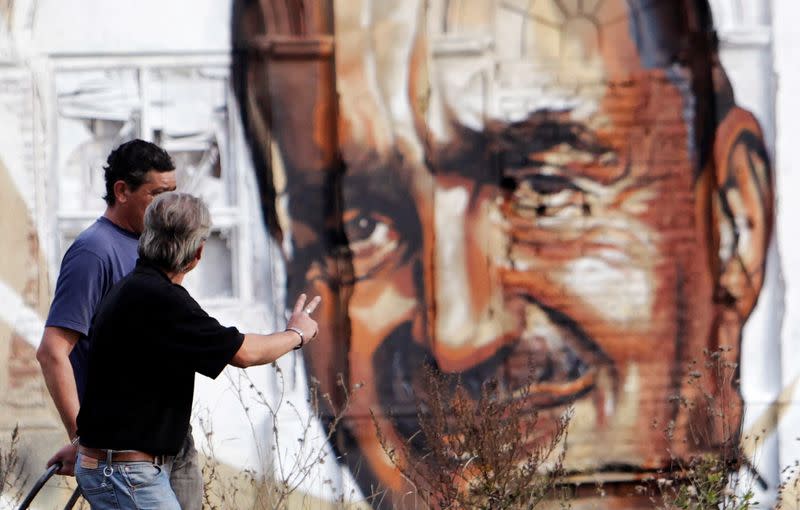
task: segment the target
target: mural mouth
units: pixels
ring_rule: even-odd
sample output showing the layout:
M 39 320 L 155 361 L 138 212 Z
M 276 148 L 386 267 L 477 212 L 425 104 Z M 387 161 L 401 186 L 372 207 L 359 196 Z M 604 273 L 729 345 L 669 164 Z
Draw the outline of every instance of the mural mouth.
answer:
M 575 323 L 556 311 L 546 310 L 554 325 L 547 333 L 524 334 L 500 349 L 491 357 L 464 371 L 443 375 L 445 384 L 441 395 L 431 395 L 426 375 L 425 366 L 438 370 L 438 364 L 430 351 L 412 340 L 411 325 L 406 323 L 395 329 L 376 351 L 373 360 L 379 400 L 383 411 L 392 418 L 398 433 L 411 443 L 412 449 L 422 454 L 425 450 L 423 434 L 419 434 L 420 427 L 418 413 L 424 411 L 426 399 L 449 396 L 458 384 L 474 402 L 479 402 L 485 383 L 491 381 L 497 385 L 491 390 L 504 401 L 521 403 L 522 411 L 532 413 L 547 410 L 558 415 L 564 406 L 593 392 L 596 387 L 600 372 L 608 370 L 613 377 L 613 368 L 608 358 L 582 331 Z M 607 395 L 607 388 L 598 392 Z

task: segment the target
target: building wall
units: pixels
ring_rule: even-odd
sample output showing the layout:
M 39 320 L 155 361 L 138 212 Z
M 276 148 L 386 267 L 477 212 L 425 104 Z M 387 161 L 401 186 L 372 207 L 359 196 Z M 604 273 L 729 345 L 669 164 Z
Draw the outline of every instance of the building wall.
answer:
M 181 185 L 207 197 L 215 217 L 214 260 L 208 260 L 188 286 L 221 321 L 249 330 L 269 331 L 282 324 L 285 295 L 283 252 L 296 264 L 302 233 L 290 226 L 300 198 L 279 187 L 275 204 L 263 204 L 263 157 L 253 166 L 245 128 L 239 119 L 240 103 L 230 85 L 231 7 L 223 2 L 137 2 L 135 6 L 116 2 L 85 0 L 80 9 L 67 2 L 26 0 L 7 4 L 0 38 L 0 131 L 0 177 L 4 178 L 2 264 L 0 351 L 8 362 L 2 369 L 4 431 L 20 422 L 32 457 L 27 467 L 33 475 L 64 438 L 33 358 L 61 256 L 72 237 L 102 211 L 97 171 L 107 150 L 126 137 L 141 136 L 165 145 L 183 168 Z M 771 10 L 769 2 L 712 2 L 721 42 L 722 62 L 732 82 L 737 104 L 752 112 L 762 125 L 766 146 L 775 163 L 777 227 L 758 304 L 747 322 L 742 343 L 742 392 L 745 402 L 745 429 L 761 437 L 756 468 L 770 485 L 760 499 L 768 504 L 773 499 L 781 468 L 794 460 L 793 405 L 774 406 L 794 403 L 792 271 L 791 201 L 783 197 L 791 185 L 791 142 L 793 105 L 791 52 L 796 39 L 787 27 L 796 9 L 792 2 L 777 0 Z M 406 82 L 432 80 L 431 76 L 410 76 L 411 66 L 396 74 L 396 62 L 413 55 L 415 31 L 426 32 L 437 72 L 464 96 L 461 124 L 478 131 L 491 129 L 482 123 L 490 112 L 522 116 L 530 106 L 519 106 L 529 92 L 509 93 L 507 103 L 484 103 L 485 87 L 503 88 L 501 48 L 494 46 L 477 10 L 450 14 L 466 28 L 450 37 L 437 26 L 438 9 L 450 2 L 432 2 L 425 14 L 417 1 L 389 10 L 381 2 L 334 3 L 335 16 L 308 18 L 305 29 L 312 45 L 294 50 L 288 40 L 285 56 L 272 67 L 277 81 L 294 59 L 327 58 L 330 44 L 353 55 L 370 46 L 362 61 L 339 52 L 333 69 L 340 113 L 334 135 L 317 130 L 317 141 L 330 135 L 347 168 L 375 165 L 368 160 L 401 143 L 407 162 L 421 157 L 426 148 L 403 145 L 417 128 L 409 110 Z M 298 355 L 289 355 L 278 374 L 271 368 L 250 369 L 246 380 L 238 370 L 230 370 L 216 382 L 198 378 L 195 429 L 197 442 L 206 443 L 207 417 L 212 417 L 214 453 L 229 465 L 264 472 L 274 438 L 269 431 L 274 418 L 258 404 L 260 391 L 274 405 L 282 393 L 287 400 L 304 401 L 306 367 Z M 344 495 L 355 489 L 350 475 L 326 468 L 306 482 L 305 489 L 327 498 L 333 493 L 321 481 L 330 477 Z M 286 147 L 276 135 L 267 151 L 271 176 L 292 171 Z M 290 445 L 304 420 L 282 407 L 277 421 Z M 335 359 L 351 345 L 338 336 L 330 352 L 308 351 L 305 362 L 319 379 L 321 371 L 308 356 Z M 326 68 L 311 67 L 293 83 L 299 103 Z M 607 461 L 587 447 L 575 464 L 589 472 Z M 299 128 L 309 121 L 274 104 L 274 117 Z M 338 313 L 353 325 L 352 308 L 322 317 L 332 325 Z M 643 408 L 617 414 L 633 421 L 645 418 Z M 428 112 L 442 107 L 436 95 L 417 99 L 430 102 Z M 274 213 L 266 229 L 259 214 L 263 206 Z M 380 46 L 385 33 L 407 45 Z M 616 462 L 638 465 L 642 458 L 632 453 Z M 601 280 L 597 291 L 613 295 L 615 289 Z M 330 119 L 317 109 L 312 127 Z M 432 133 L 441 134 L 448 126 L 432 123 Z M 363 115 L 346 116 L 359 104 Z M 494 42 L 498 45 L 512 38 L 508 33 Z M 375 119 L 390 118 L 388 129 Z M 524 69 L 514 72 L 524 82 Z M 612 306 L 628 306 L 623 298 Z M 328 294 L 327 302 L 342 296 Z M 56 490 L 48 498 L 64 496 Z
M 796 164 L 793 154 L 793 138 L 790 134 L 794 128 L 792 112 L 798 107 L 796 94 L 791 91 L 797 86 L 798 74 L 791 55 L 796 54 L 798 42 L 791 29 L 790 17 L 798 15 L 798 6 L 793 2 L 777 1 L 772 4 L 773 45 L 774 49 L 773 61 L 775 76 L 774 95 L 776 127 L 776 159 L 778 198 L 781 208 L 777 217 L 778 249 L 781 260 L 781 275 L 784 291 L 781 301 L 783 311 L 780 333 L 780 370 L 783 388 L 791 387 L 796 383 L 798 371 L 795 363 L 798 341 L 798 324 L 795 312 L 797 308 L 798 248 L 793 232 L 792 218 L 796 216 L 796 206 L 789 194 L 796 184 L 797 175 Z M 797 439 L 793 434 L 797 417 L 797 394 L 786 394 L 782 400 L 785 415 L 781 421 L 778 438 L 780 445 L 777 464 L 786 465 L 798 456 Z

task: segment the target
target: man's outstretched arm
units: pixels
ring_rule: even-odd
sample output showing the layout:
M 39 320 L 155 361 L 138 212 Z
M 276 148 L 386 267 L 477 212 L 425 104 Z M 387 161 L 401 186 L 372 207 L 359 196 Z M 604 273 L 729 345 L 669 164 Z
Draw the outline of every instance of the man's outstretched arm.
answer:
M 315 320 L 310 316 L 320 303 L 321 299 L 318 295 L 306 305 L 306 295 L 302 293 L 295 304 L 292 315 L 288 322 L 286 330 L 268 335 L 253 334 L 249 333 L 245 335 L 242 345 L 229 363 L 240 368 L 270 363 L 299 346 L 301 346 L 315 338 L 318 330 L 318 326 Z

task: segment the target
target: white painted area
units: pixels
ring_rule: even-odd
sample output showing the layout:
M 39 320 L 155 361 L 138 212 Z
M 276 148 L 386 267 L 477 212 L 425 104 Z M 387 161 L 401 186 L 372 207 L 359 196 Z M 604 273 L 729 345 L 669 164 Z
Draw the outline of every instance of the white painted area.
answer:
M 450 189 L 444 189 L 437 187 L 434 192 L 435 214 L 436 256 L 436 307 L 437 311 L 436 330 L 436 339 L 453 348 L 462 346 L 473 334 L 474 319 L 468 282 L 469 274 L 467 266 L 467 243 L 465 237 L 465 227 L 467 208 L 469 204 L 469 191 L 462 187 L 454 187 Z M 441 299 L 441 296 L 462 296 L 464 299 Z
M 39 345 L 44 326 L 44 320 L 39 316 L 37 312 L 25 304 L 21 296 L 1 280 L 0 282 L 0 320 L 8 325 L 19 335 L 32 346 L 36 348 Z
M 137 53 L 204 52 L 227 50 L 230 45 L 230 2 L 219 0 L 138 0 L 134 2 L 123 0 L 83 0 L 79 2 L 59 0 L 38 0 L 33 35 L 34 45 L 38 53 L 49 54 L 104 54 Z
M 756 27 L 762 27 L 770 24 L 769 15 L 769 2 L 765 0 L 710 0 L 717 30 L 724 32 L 739 32 Z
M 622 324 L 634 323 L 652 317 L 653 289 L 649 282 L 647 272 L 633 265 L 617 264 L 613 257 L 619 253 L 608 249 L 608 256 L 604 253 L 598 253 L 571 261 L 565 265 L 563 280 L 564 285 L 573 290 L 572 295 L 583 296 L 586 304 L 612 321 Z M 598 285 L 602 284 L 616 291 L 605 293 L 592 293 L 588 295 L 585 291 L 591 284 L 592 280 L 598 280 Z
M 800 203 L 796 195 L 800 187 L 800 173 L 798 169 L 797 134 L 800 129 L 800 73 L 797 58 L 800 53 L 800 40 L 795 25 L 800 16 L 800 3 L 793 0 L 773 0 L 772 21 L 774 33 L 774 69 L 776 77 L 775 111 L 776 121 L 775 162 L 778 204 L 777 229 L 778 251 L 781 259 L 782 279 L 785 289 L 782 299 L 785 312 L 780 336 L 780 361 L 782 384 L 786 385 L 800 375 L 800 368 L 797 362 L 800 357 L 800 238 L 797 234 L 797 219 L 800 215 Z M 796 395 L 788 407 L 788 412 L 779 429 L 779 466 L 785 466 L 800 460 L 800 442 L 797 437 L 800 420 L 800 399 Z
M 34 137 L 35 121 L 34 84 L 31 70 L 19 67 L 0 67 L 0 90 L 4 90 L 0 98 L 0 161 L 7 170 L 18 196 L 22 198 L 31 217 L 34 215 L 35 187 L 35 159 L 32 141 Z
M 26 53 L 31 52 L 30 38 L 38 0 L 16 0 L 12 2 L 3 2 L 13 13 L 11 20 L 3 19 L 0 25 L 0 64 L 17 62 L 25 57 Z

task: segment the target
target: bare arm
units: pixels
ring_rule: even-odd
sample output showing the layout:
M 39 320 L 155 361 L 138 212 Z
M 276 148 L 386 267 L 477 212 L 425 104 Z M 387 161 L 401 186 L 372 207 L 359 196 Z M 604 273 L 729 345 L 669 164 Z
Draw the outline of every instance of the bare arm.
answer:
M 75 378 L 69 355 L 79 339 L 79 333 L 69 329 L 49 326 L 45 328 L 41 343 L 37 351 L 37 359 L 40 365 L 49 392 L 53 400 L 68 434 L 71 440 L 75 437 L 77 428 L 76 420 L 79 408 L 79 403 Z
M 317 323 L 309 316 L 316 308 L 321 300 L 318 295 L 303 309 L 307 295 L 301 294 L 295 304 L 292 315 L 287 325 L 287 330 L 268 335 L 252 334 L 246 334 L 242 345 L 231 360 L 230 364 L 240 368 L 270 363 L 299 346 L 302 340 L 306 343 L 315 337 L 318 329 Z M 296 328 L 302 332 L 302 339 L 300 334 L 289 328 Z
M 74 439 L 77 434 L 77 426 L 76 422 L 79 406 L 77 387 L 69 355 L 79 339 L 79 333 L 73 330 L 57 327 L 46 327 L 43 336 L 41 343 L 37 351 L 37 359 L 41 367 L 47 387 L 59 413 L 70 439 Z M 47 467 L 57 463 L 62 465 L 58 472 L 59 474 L 73 476 L 77 447 L 73 444 L 67 444 L 48 460 Z

